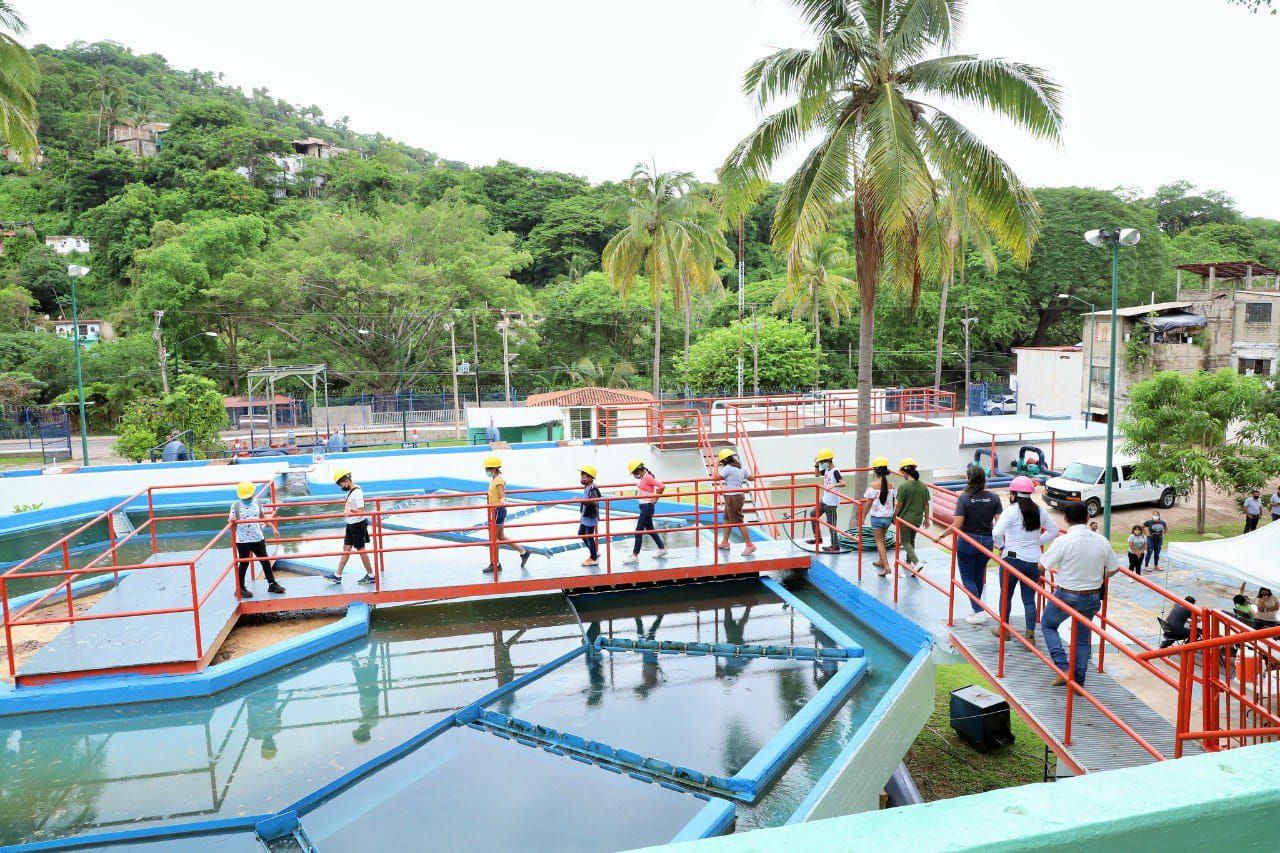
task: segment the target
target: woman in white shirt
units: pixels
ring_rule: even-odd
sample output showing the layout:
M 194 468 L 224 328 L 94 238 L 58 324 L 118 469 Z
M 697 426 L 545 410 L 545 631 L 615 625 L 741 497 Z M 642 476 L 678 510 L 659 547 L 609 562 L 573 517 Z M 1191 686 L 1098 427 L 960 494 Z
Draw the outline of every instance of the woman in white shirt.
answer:
M 1033 641 L 1036 622 L 1036 594 L 1040 587 L 1040 575 L 1039 562 L 1042 549 L 1058 536 L 1059 528 L 1046 509 L 1033 500 L 1036 483 L 1030 477 L 1020 476 L 1014 478 L 1009 487 L 1010 505 L 1017 508 L 1018 512 L 1006 512 L 1001 515 L 993 530 L 994 545 L 1002 549 L 1002 559 L 1032 582 L 1028 583 L 1002 567 L 1001 587 L 1003 592 L 1001 610 L 1002 621 L 1008 623 L 1014 589 L 1019 586 L 1024 610 L 1024 635 Z M 998 625 L 991 630 L 999 636 L 1000 630 Z
M 878 574 L 881 578 L 889 574 L 889 563 L 886 544 L 886 532 L 893 524 L 896 505 L 896 490 L 889 481 L 889 462 L 887 458 L 879 457 L 872 461 L 875 479 L 863 495 L 864 499 L 870 501 L 868 515 L 879 559 L 873 563 L 878 569 Z

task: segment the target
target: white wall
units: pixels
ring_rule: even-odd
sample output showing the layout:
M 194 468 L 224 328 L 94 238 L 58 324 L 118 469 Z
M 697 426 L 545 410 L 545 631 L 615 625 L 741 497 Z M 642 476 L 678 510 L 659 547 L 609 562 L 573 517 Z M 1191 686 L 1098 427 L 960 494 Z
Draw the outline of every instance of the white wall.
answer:
M 1018 415 L 1028 415 L 1028 404 L 1035 404 L 1034 414 L 1050 416 L 1064 415 L 1079 416 L 1084 408 L 1082 389 L 1083 383 L 1084 360 L 1081 352 L 1067 352 L 1055 350 L 1016 349 L 1018 386 Z

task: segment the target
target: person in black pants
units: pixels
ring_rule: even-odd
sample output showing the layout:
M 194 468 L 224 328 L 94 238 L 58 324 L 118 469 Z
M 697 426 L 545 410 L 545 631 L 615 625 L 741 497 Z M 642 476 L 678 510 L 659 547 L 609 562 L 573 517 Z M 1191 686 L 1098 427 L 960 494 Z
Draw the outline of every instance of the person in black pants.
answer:
M 262 520 L 266 516 L 260 500 L 255 494 L 255 486 L 245 480 L 237 485 L 237 499 L 230 507 L 229 520 L 233 522 L 239 592 L 241 598 L 251 598 L 253 594 L 246 584 L 246 573 L 254 558 L 258 559 L 268 583 L 268 592 L 275 594 L 285 593 L 285 589 L 275 580 L 272 561 L 268 559 Z
M 1153 571 L 1160 571 L 1160 560 L 1163 538 L 1167 530 L 1167 523 L 1161 519 L 1160 513 L 1157 511 L 1152 513 L 1152 517 L 1143 523 L 1147 536 L 1147 548 L 1144 560 L 1144 565 L 1151 566 Z
M 600 489 L 594 484 L 598 469 L 591 465 L 583 465 L 580 469 L 580 483 L 584 488 L 580 504 L 580 522 L 577 533 L 590 555 L 581 565 L 588 567 L 598 566 L 598 540 L 596 534 L 599 522 L 599 501 L 601 497 Z

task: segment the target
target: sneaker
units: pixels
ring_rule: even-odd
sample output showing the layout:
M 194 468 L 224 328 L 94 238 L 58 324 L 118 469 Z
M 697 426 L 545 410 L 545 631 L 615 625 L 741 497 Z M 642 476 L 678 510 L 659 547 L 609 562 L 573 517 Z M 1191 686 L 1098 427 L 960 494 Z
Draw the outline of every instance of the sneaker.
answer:
M 583 561 L 581 565 L 585 567 L 595 567 L 599 565 L 598 560 L 588 559 Z
M 633 554 L 628 556 L 622 561 L 624 565 L 635 565 L 639 563 L 639 556 L 634 554 Z
M 376 581 L 373 575 L 366 574 L 358 580 L 358 583 L 364 585 L 373 585 Z
M 662 548 L 657 551 L 656 556 L 659 559 L 664 559 L 668 557 L 668 551 L 666 548 Z
M 271 583 L 268 587 L 268 592 L 275 594 L 282 594 L 286 592 L 285 588 L 278 583 Z
M 492 564 L 490 564 L 481 571 L 486 574 L 492 574 L 498 571 L 500 571 L 500 567 L 497 567 Z
M 323 576 L 326 580 L 332 583 L 336 583 L 340 584 L 342 580 L 341 576 L 335 573 L 328 573 Z
M 758 547 L 752 545 L 745 548 L 742 553 L 743 556 L 749 556 L 755 553 Z
M 822 551 L 826 553 L 837 553 L 841 552 L 841 548 L 838 546 L 833 545 L 822 548 Z
M 252 598 L 254 593 L 246 587 L 240 587 L 240 598 Z
M 527 550 L 520 556 L 520 568 L 524 569 L 532 552 Z
M 722 544 L 717 546 L 717 549 L 723 551 L 729 551 L 731 547 L 727 544 Z
M 965 617 L 966 622 L 971 625 L 979 625 L 985 623 L 988 618 L 987 614 L 983 611 L 978 611 Z
M 803 541 L 807 544 L 813 545 L 816 544 L 820 544 L 820 540 L 813 538 L 807 538 Z

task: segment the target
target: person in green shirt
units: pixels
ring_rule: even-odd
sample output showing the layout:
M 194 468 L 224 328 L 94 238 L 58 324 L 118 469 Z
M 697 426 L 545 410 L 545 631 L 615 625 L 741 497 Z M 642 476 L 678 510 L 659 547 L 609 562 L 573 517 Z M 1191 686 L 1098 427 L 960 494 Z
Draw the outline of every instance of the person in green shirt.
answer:
M 897 501 L 895 515 L 909 524 L 922 528 L 930 508 L 930 495 L 927 486 L 921 482 L 916 460 L 907 457 L 900 464 L 899 468 L 904 480 L 904 484 L 897 489 Z M 899 525 L 902 545 L 906 554 L 906 561 L 916 571 L 920 571 L 922 567 L 916 553 L 915 546 L 916 530 L 905 525 Z

